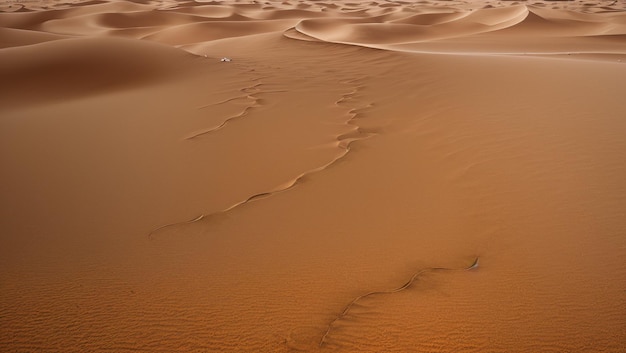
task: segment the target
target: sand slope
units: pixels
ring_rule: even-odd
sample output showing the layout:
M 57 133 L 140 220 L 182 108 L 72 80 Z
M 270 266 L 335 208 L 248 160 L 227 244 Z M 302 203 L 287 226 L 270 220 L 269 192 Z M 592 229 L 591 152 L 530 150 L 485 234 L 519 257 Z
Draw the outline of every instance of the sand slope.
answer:
M 105 38 L 82 38 L 48 41 L 38 44 L 7 48 L 0 55 L 5 64 L 0 71 L 0 75 L 11 84 L 3 85 L 1 91 L 6 100 L 5 108 L 11 105 L 20 106 L 37 104 L 41 101 L 55 101 L 75 98 L 79 96 L 99 94 L 154 83 L 169 77 L 183 75 L 195 56 L 172 48 L 151 43 L 104 37 Z
M 0 215 L 0 351 L 131 352 L 621 352 L 626 344 L 626 223 L 625 108 L 621 92 L 626 91 L 626 4 L 622 1 L 515 2 L 511 1 L 120 1 L 10 2 L 0 6 Z

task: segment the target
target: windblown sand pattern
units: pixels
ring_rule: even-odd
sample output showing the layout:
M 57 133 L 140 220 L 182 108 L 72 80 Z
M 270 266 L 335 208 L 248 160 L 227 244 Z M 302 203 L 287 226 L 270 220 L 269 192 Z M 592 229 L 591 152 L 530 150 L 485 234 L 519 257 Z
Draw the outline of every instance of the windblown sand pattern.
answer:
M 358 296 L 351 301 L 342 311 L 329 325 L 326 331 L 322 337 L 319 344 L 321 348 L 325 343 L 335 324 L 339 321 L 344 319 L 349 313 L 352 307 L 358 304 L 358 302 L 376 295 L 389 294 L 393 294 L 408 289 L 419 276 L 430 271 L 452 271 L 469 270 L 477 268 L 479 264 L 479 258 L 476 258 L 472 264 L 465 268 L 456 268 L 434 267 L 423 269 L 413 274 L 409 280 L 401 286 L 390 290 L 382 290 L 369 292 Z
M 246 1 L 0 0 L 0 352 L 623 352 L 626 345 L 626 127 L 626 1 L 527 1 L 493 0 Z

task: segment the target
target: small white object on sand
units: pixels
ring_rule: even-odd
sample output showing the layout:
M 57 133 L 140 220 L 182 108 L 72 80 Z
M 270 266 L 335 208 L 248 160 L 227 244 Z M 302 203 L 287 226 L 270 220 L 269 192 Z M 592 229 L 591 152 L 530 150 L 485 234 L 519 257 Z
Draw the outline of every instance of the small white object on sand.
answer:
M 227 57 L 224 57 L 219 61 L 224 62 L 230 62 L 233 60 Z

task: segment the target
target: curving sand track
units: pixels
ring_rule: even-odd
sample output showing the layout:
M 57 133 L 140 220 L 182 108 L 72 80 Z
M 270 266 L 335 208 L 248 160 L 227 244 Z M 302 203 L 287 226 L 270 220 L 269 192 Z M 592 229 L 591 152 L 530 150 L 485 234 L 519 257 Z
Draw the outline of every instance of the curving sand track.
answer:
M 130 1 L 0 0 L 0 323 L 0 352 L 623 352 L 626 345 L 626 113 L 626 1 L 581 0 L 563 1 L 325 0 Z

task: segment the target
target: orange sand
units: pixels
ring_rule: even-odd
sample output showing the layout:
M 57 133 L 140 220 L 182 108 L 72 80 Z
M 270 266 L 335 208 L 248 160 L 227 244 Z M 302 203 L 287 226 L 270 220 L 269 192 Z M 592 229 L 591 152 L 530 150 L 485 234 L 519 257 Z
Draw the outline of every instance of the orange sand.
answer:
M 361 1 L 124 1 L 0 1 L 0 282 L 0 352 L 624 352 L 626 341 L 626 1 Z M 478 256 L 479 267 L 467 269 Z

